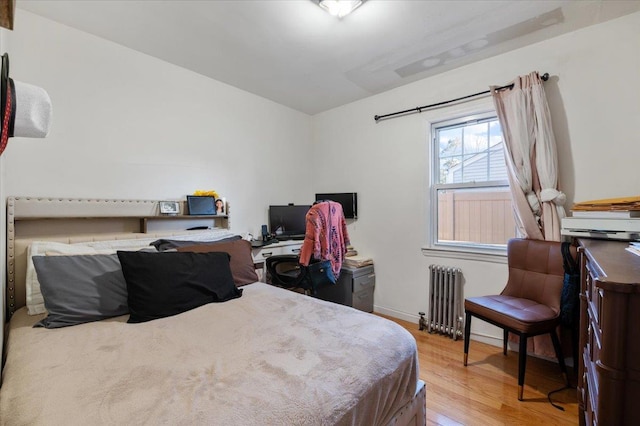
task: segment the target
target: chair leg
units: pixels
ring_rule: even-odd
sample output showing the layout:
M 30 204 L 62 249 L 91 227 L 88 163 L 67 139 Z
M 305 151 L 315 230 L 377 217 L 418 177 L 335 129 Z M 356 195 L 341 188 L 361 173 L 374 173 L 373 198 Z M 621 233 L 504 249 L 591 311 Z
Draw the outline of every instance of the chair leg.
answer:
M 509 331 L 506 329 L 504 329 L 503 332 L 503 354 L 506 355 L 507 355 L 507 351 L 508 341 Z
M 562 349 L 555 329 L 550 331 L 550 333 L 555 352 L 558 359 L 559 365 L 567 386 L 570 386 L 568 375 L 562 352 Z
M 470 338 L 470 329 L 472 316 L 469 312 L 465 312 L 465 326 L 464 335 L 465 333 L 464 340 L 464 358 L 463 362 L 464 366 L 467 366 L 469 348 Z
M 523 391 L 525 371 L 526 366 L 527 350 L 527 336 L 520 334 L 519 337 L 519 356 L 518 379 L 518 400 L 523 401 Z

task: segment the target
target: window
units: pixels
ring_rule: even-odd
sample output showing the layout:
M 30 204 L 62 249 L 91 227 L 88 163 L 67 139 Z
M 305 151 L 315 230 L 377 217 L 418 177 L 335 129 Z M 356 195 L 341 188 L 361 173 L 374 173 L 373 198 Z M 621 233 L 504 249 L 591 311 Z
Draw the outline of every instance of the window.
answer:
M 504 251 L 508 239 L 515 236 L 516 229 L 514 220 L 504 155 L 504 144 L 500 124 L 495 113 L 486 113 L 432 124 L 431 133 L 433 140 L 431 200 L 433 209 L 431 217 L 432 247 L 438 248 L 490 253 Z

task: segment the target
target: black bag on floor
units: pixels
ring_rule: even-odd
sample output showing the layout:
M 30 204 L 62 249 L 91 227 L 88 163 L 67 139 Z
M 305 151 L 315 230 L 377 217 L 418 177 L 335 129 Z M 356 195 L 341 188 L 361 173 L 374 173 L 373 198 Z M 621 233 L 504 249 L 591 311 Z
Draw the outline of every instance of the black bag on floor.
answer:
M 325 260 L 309 264 L 306 268 L 306 278 L 310 284 L 313 293 L 315 294 L 316 290 L 323 287 L 336 284 L 337 280 L 333 272 L 331 263 L 329 260 Z
M 579 305 L 580 277 L 580 273 L 578 264 L 571 254 L 570 247 L 570 243 L 564 241 L 561 245 L 561 250 L 563 258 L 564 276 L 561 300 L 561 306 L 560 321 L 563 326 L 570 327 L 577 326 L 578 319 Z

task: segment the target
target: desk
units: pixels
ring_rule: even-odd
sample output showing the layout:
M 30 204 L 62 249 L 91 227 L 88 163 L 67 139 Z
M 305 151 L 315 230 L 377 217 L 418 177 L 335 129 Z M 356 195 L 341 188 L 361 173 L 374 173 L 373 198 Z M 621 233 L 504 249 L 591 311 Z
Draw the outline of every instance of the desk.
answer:
M 301 240 L 289 240 L 270 244 L 259 247 L 252 247 L 252 256 L 256 269 L 261 281 L 265 282 L 264 262 L 266 258 L 276 255 L 285 255 L 290 254 L 299 255 L 301 250 L 302 242 Z
M 352 267 L 343 265 L 338 282 L 334 285 L 319 289 L 314 297 L 355 308 L 367 312 L 373 312 L 375 280 L 374 265 L 368 265 L 361 267 Z M 266 275 L 264 267 L 265 260 L 270 256 L 291 254 L 299 255 L 303 241 L 295 240 L 290 240 L 252 248 L 252 255 L 256 269 L 261 281 L 266 282 Z

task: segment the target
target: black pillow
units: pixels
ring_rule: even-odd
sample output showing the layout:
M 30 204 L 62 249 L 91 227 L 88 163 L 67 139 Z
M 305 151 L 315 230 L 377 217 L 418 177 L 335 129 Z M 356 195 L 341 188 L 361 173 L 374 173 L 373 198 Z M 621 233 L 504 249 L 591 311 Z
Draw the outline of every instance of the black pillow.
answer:
M 152 242 L 149 244 L 153 246 L 159 251 L 164 251 L 172 249 L 175 249 L 186 246 L 190 246 L 202 244 L 213 244 L 233 241 L 238 240 L 243 238 L 238 235 L 229 237 L 214 241 L 186 241 L 166 239 L 160 239 Z
M 128 323 L 139 323 L 178 314 L 212 302 L 221 302 L 240 297 L 243 291 L 234 285 L 229 263 L 230 256 L 223 252 L 196 253 L 192 252 L 169 252 L 157 253 L 118 251 L 117 254 L 121 264 L 127 287 L 130 317 Z

